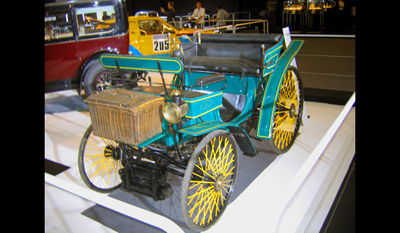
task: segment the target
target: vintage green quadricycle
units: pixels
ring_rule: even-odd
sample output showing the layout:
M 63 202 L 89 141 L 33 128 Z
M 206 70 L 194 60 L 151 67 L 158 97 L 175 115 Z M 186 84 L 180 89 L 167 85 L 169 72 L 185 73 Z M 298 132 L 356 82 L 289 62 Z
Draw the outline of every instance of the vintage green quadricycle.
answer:
M 173 192 L 168 181 L 173 174 L 182 177 L 181 194 L 181 209 L 184 220 L 189 227 L 196 231 L 203 231 L 209 228 L 217 221 L 224 211 L 234 188 L 238 166 L 238 155 L 239 149 L 247 156 L 256 156 L 257 152 L 252 142 L 251 137 L 261 140 L 275 153 L 280 154 L 287 152 L 293 144 L 298 134 L 301 122 L 304 97 L 302 82 L 298 70 L 290 64 L 305 42 L 293 40 L 287 48 L 283 49 L 283 34 L 204 34 L 196 33 L 191 43 L 173 45 L 174 49 L 170 57 L 138 56 L 107 54 L 100 56 L 100 62 L 113 78 L 121 80 L 121 85 L 93 94 L 85 100 L 89 107 L 91 124 L 84 135 L 79 150 L 79 167 L 82 178 L 89 187 L 100 192 L 109 192 L 119 187 L 151 197 L 155 200 L 163 200 L 171 196 Z M 160 72 L 164 85 L 156 86 L 147 76 L 147 72 Z M 174 74 L 171 84 L 165 84 L 163 76 L 164 72 Z M 136 82 L 148 82 L 151 86 L 138 86 Z M 131 78 L 125 78 L 131 74 Z

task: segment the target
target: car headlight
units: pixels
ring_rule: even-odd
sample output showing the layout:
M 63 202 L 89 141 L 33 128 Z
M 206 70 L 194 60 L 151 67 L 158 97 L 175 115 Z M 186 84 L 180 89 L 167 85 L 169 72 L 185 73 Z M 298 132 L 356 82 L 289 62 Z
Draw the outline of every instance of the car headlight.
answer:
M 168 102 L 163 105 L 162 112 L 164 117 L 168 122 L 172 124 L 176 124 L 180 122 L 183 117 L 185 117 L 188 112 L 188 104 L 184 101 L 182 100 L 183 103 L 179 106 L 178 104 L 170 102 Z
M 180 43 L 174 43 L 172 46 L 172 51 L 177 50 L 181 50 L 182 52 L 182 47 Z

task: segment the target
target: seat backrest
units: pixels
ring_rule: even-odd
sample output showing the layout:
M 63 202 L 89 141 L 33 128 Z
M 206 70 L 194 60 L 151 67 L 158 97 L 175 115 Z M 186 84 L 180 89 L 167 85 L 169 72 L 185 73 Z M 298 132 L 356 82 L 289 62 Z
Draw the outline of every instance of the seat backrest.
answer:
M 200 40 L 196 33 L 192 41 L 183 45 L 184 53 L 184 57 L 201 56 L 216 57 L 220 57 L 241 58 L 255 60 L 262 60 L 261 48 L 261 44 L 264 44 L 266 50 L 280 41 L 282 37 L 282 34 L 202 34 Z M 198 44 L 199 39 L 202 43 Z
M 236 58 L 241 58 L 253 60 L 261 60 L 261 45 L 253 43 L 245 43 L 247 44 L 241 43 L 242 44 L 227 42 L 223 43 L 207 42 L 202 42 L 199 48 L 197 56 L 219 57 Z
M 229 34 L 225 33 L 227 34 L 202 34 L 201 37 L 201 42 L 229 43 L 247 43 L 268 44 L 275 44 L 279 42 L 282 36 L 282 34 L 249 34 L 243 33 Z M 199 39 L 195 36 L 192 40 L 196 41 Z

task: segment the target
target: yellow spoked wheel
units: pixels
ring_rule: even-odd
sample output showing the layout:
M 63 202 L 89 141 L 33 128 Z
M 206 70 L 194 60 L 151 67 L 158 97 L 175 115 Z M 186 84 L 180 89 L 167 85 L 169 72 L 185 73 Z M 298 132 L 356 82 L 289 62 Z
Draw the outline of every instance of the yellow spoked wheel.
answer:
M 204 137 L 197 147 L 190 159 L 185 173 L 182 185 L 181 208 L 183 216 L 187 225 L 192 229 L 196 231 L 203 231 L 211 227 L 223 213 L 227 205 L 235 183 L 238 164 L 238 151 L 236 142 L 230 133 L 222 130 L 216 130 Z
M 119 169 L 122 168 L 120 151 L 117 142 L 111 140 L 96 136 L 92 134 L 92 126 L 90 125 L 84 135 L 80 145 L 78 159 L 78 165 L 81 177 L 86 185 L 93 190 L 100 192 L 110 192 L 119 187 L 122 181 L 118 173 Z
M 287 152 L 292 146 L 299 131 L 301 121 L 304 97 L 302 83 L 298 70 L 294 67 L 289 67 L 285 75 L 281 85 L 275 109 L 272 134 L 270 145 L 274 152 L 279 154 Z

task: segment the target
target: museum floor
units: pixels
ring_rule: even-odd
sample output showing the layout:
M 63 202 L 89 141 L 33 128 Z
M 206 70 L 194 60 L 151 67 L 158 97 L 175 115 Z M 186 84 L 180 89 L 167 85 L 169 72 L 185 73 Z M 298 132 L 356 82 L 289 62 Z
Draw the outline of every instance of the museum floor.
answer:
M 300 134 L 291 150 L 285 154 L 276 157 L 262 151 L 262 144 L 258 145 L 259 154 L 253 159 L 241 155 L 238 160 L 243 162 L 243 166 L 257 167 L 259 174 L 239 166 L 239 169 L 249 180 L 228 207 L 217 224 L 207 232 L 267 232 L 268 220 L 266 216 L 272 216 L 278 211 L 271 207 L 292 180 L 340 112 L 350 96 L 355 90 L 355 56 L 354 39 L 332 38 L 301 38 L 293 37 L 292 39 L 305 39 L 306 43 L 297 57 L 297 61 L 305 90 L 306 109 L 309 119 L 305 126 L 301 127 Z M 322 227 L 355 155 L 355 108 L 354 106 L 305 181 L 279 216 L 275 232 L 318 232 Z M 50 167 L 55 169 L 46 171 L 63 180 L 86 187 L 80 177 L 77 164 L 78 147 L 83 134 L 90 123 L 89 113 L 85 110 L 86 106 L 75 91 L 61 91 L 45 94 L 45 157 L 46 161 L 45 170 Z M 142 232 L 146 228 L 136 227 L 134 220 L 111 213 L 114 211 L 98 212 L 94 211 L 97 205 L 91 202 L 45 183 L 45 232 L 127 232 Z M 125 198 L 135 199 L 131 194 L 126 194 Z M 156 207 L 158 203 L 147 203 Z M 262 168 L 259 161 L 264 161 Z M 115 197 L 115 192 L 109 195 Z
M 293 177 L 296 172 L 319 141 L 344 106 L 306 101 L 307 112 L 310 117 L 307 125 L 301 128 L 301 133 L 292 149 L 287 153 L 276 158 L 272 158 L 273 162 L 230 204 L 220 221 L 210 232 L 222 232 L 217 230 L 241 229 L 239 222 L 248 222 L 253 230 L 261 229 L 265 223 L 256 220 L 262 217 L 267 210 L 268 205 Z M 299 226 L 305 218 L 308 222 L 307 216 L 313 213 L 308 213 L 315 205 L 315 200 L 321 201 L 326 192 L 325 187 L 331 180 L 333 175 L 338 176 L 335 171 L 335 160 L 351 160 L 354 154 L 355 126 L 355 108 L 353 108 L 318 163 L 312 174 L 307 180 L 281 221 L 282 232 L 293 232 L 290 227 Z M 77 110 L 45 114 L 45 159 L 70 167 L 68 169 L 56 175 L 58 178 L 84 186 L 80 178 L 77 163 L 78 147 L 83 134 L 90 122 L 89 113 L 85 111 L 75 111 Z M 113 232 L 109 228 L 81 214 L 83 212 L 95 204 L 47 184 L 45 184 L 45 226 L 46 232 Z M 322 212 L 329 212 L 330 205 L 317 205 Z M 313 225 L 323 225 L 324 219 L 313 219 Z M 59 92 L 57 98 L 65 98 L 71 92 Z M 265 157 L 270 160 L 271 155 L 257 155 Z M 347 167 L 341 172 L 343 177 L 346 172 Z M 73 94 L 68 98 L 74 98 Z

